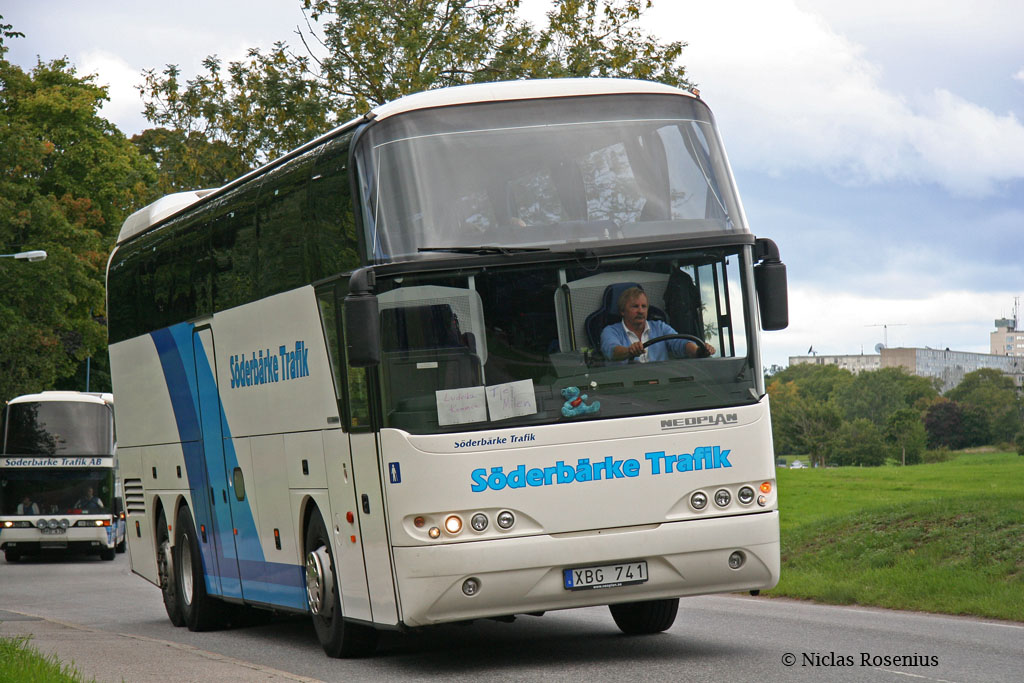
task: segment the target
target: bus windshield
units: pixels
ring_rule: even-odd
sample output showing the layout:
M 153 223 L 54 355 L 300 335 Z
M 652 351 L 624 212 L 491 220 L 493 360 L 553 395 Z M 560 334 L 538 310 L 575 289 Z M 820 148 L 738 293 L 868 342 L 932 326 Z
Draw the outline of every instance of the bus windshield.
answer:
M 51 515 L 111 513 L 113 508 L 114 486 L 114 471 L 113 467 L 91 468 L 6 468 L 0 475 L 0 515 Z
M 73 401 L 40 401 L 12 403 L 8 405 L 8 412 L 4 453 L 11 455 L 111 455 L 113 451 L 113 422 L 110 409 L 104 404 Z
M 749 247 L 735 246 L 574 260 L 410 274 L 378 279 L 382 346 L 381 372 L 384 424 L 414 433 L 451 432 L 677 412 L 757 403 L 759 393 L 753 320 L 744 292 L 751 288 Z M 641 357 L 616 361 L 611 350 L 626 339 L 619 303 L 628 290 L 647 304 L 648 347 Z M 714 349 L 710 357 L 698 353 L 698 343 Z
M 729 171 L 707 107 L 697 99 L 674 96 L 629 94 L 488 103 L 421 110 L 395 115 L 367 128 L 356 148 L 368 260 L 379 263 L 408 258 L 426 250 L 487 245 L 518 247 L 609 240 L 645 240 L 651 237 L 746 232 Z

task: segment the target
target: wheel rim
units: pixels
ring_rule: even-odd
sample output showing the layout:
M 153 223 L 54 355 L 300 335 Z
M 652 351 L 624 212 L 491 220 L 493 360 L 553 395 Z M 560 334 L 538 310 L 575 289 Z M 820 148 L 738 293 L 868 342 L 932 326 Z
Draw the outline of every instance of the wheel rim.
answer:
M 158 555 L 159 560 L 158 565 L 158 574 L 162 588 L 169 591 L 173 586 L 173 562 L 172 549 L 169 540 L 163 540 L 160 545 L 160 551 Z
M 187 534 L 183 534 L 180 540 L 181 553 L 180 556 L 180 564 L 181 568 L 180 585 L 181 595 L 185 604 L 191 604 L 193 595 L 193 584 L 192 561 L 190 549 L 190 539 Z
M 333 610 L 333 575 L 330 568 L 330 557 L 325 546 L 321 546 L 307 553 L 305 566 L 306 570 L 306 592 L 311 611 L 314 615 L 329 619 Z

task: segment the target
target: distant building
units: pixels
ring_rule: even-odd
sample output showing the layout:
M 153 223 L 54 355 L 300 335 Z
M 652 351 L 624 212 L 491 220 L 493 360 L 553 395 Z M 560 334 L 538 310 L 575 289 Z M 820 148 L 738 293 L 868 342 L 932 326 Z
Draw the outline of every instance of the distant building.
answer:
M 835 365 L 852 373 L 857 374 L 862 371 L 866 371 L 881 369 L 881 356 L 877 354 L 860 355 L 821 355 L 793 356 L 789 357 L 789 364 Z
M 941 381 L 940 392 L 944 393 L 959 384 L 967 373 L 986 368 L 995 369 L 1013 378 L 1016 386 L 1021 387 L 1024 382 L 1024 354 L 1020 357 L 1002 356 L 991 354 L 924 348 L 883 348 L 881 352 L 881 367 L 902 367 L 912 374 L 920 376 L 936 378 Z
M 1024 357 L 1024 331 L 1017 330 L 1017 321 L 1016 316 L 1014 318 L 998 319 L 994 321 L 996 331 L 990 334 L 990 353 L 994 355 L 1005 356 Z
M 1013 378 L 1016 386 L 1024 386 L 1024 352 L 1018 357 L 1001 355 L 923 348 L 881 348 L 879 354 L 790 356 L 789 365 L 801 364 L 834 365 L 856 374 L 863 371 L 892 367 L 902 367 L 911 374 L 938 379 L 940 383 L 940 392 L 944 393 L 959 384 L 967 373 L 984 368 L 993 368 Z M 1020 334 L 1024 341 L 1024 333 Z

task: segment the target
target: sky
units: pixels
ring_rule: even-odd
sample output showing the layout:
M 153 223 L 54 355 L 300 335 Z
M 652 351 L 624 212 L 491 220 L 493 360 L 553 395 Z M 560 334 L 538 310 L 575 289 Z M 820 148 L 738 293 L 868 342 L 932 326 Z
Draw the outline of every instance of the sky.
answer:
M 764 364 L 785 366 L 794 355 L 872 353 L 877 345 L 942 348 L 987 353 L 994 319 L 1012 316 L 1016 298 L 1024 298 L 1024 4 L 1014 0 L 820 0 L 656 0 L 643 25 L 662 41 L 686 41 L 681 61 L 717 118 L 752 231 L 777 242 L 789 274 L 790 327 L 762 335 Z M 8 40 L 8 59 L 26 68 L 66 55 L 81 75 L 95 73 L 97 82 L 109 86 L 111 100 L 101 113 L 129 136 L 147 127 L 137 90 L 143 71 L 178 64 L 186 79 L 200 72 L 202 58 L 215 53 L 225 62 L 241 59 L 249 47 L 269 48 L 276 40 L 299 46 L 296 29 L 305 24 L 299 0 L 179 0 L 173 3 L 144 1 L 7 0 L 0 15 L 26 38 Z M 522 0 L 524 17 L 542 22 L 548 0 Z

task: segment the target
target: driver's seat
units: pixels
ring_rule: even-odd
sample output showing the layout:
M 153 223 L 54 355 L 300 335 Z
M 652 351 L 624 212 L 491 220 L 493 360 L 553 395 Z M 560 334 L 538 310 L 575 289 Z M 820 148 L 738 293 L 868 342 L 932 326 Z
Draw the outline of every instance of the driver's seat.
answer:
M 588 315 L 584 322 L 584 326 L 589 344 L 600 355 L 601 333 L 607 325 L 619 323 L 621 319 L 618 307 L 618 301 L 624 291 L 632 287 L 636 287 L 643 290 L 642 286 L 635 282 L 622 282 L 608 285 L 603 292 L 601 300 L 601 307 Z M 648 320 L 660 320 L 664 321 L 668 318 L 661 309 L 649 305 L 648 314 Z

